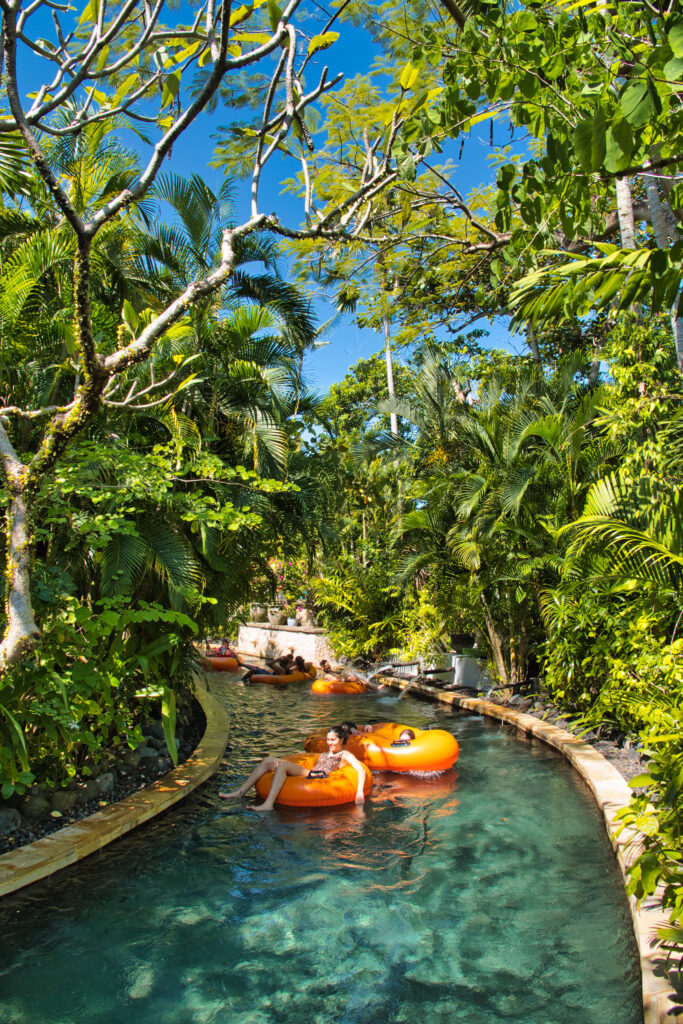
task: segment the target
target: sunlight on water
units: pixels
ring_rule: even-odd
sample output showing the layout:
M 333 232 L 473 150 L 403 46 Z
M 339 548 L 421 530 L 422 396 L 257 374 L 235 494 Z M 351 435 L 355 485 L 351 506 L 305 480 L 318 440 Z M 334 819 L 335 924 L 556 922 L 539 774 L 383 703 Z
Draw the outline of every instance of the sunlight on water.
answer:
M 51 881 L 3 902 L 1 913 L 0 1020 L 5 1024 L 334 1024 L 495 1024 L 637 1024 L 642 1021 L 637 956 L 621 882 L 596 808 L 563 761 L 540 744 L 523 742 L 510 733 L 476 718 L 460 716 L 407 696 L 398 707 L 406 725 L 446 727 L 458 735 L 462 753 L 455 769 L 433 780 L 378 773 L 367 805 L 312 811 L 284 809 L 262 816 L 249 810 L 251 800 L 224 803 L 217 790 L 237 783 L 264 753 L 301 749 L 307 733 L 342 719 L 379 720 L 388 712 L 377 696 L 316 698 L 300 687 L 274 693 L 266 687 L 245 688 L 227 675 L 211 677 L 212 690 L 231 708 L 231 766 L 164 817 Z

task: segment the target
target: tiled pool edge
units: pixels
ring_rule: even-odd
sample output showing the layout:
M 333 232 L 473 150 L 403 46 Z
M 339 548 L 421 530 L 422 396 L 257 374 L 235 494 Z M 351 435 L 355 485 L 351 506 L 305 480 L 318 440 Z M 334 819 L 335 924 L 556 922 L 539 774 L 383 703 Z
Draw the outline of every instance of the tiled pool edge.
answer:
M 214 774 L 224 753 L 228 738 L 229 721 L 226 711 L 207 690 L 198 685 L 195 692 L 206 716 L 206 730 L 194 753 L 179 767 L 172 770 L 145 789 L 53 834 L 0 856 L 0 897 L 16 891 L 88 856 L 174 805 Z
M 631 790 L 619 772 L 593 747 L 566 731 L 533 716 L 478 698 L 470 698 L 421 684 L 380 676 L 378 681 L 394 688 L 420 694 L 439 701 L 494 718 L 538 739 L 562 753 L 587 783 L 602 813 L 609 838 L 625 880 L 628 866 L 637 856 L 637 840 L 633 832 L 623 831 L 617 836 L 618 824 L 616 818 L 618 811 L 630 802 Z M 634 932 L 639 949 L 642 983 L 644 1024 L 669 1024 L 673 1021 L 683 1021 L 683 1013 L 674 1011 L 678 1001 L 666 979 L 657 972 L 663 957 L 650 947 L 658 928 L 666 924 L 668 918 L 654 905 L 637 906 L 635 899 L 631 897 L 629 903 Z

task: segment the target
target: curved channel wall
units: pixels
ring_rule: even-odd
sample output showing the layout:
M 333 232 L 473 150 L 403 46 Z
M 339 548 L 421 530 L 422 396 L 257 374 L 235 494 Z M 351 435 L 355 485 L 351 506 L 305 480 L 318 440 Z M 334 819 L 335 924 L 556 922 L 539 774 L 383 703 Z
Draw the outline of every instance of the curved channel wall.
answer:
M 145 822 L 166 810 L 191 792 L 215 773 L 225 750 L 228 738 L 229 720 L 225 709 L 204 689 L 197 687 L 196 695 L 206 715 L 207 725 L 202 739 L 192 755 L 180 766 L 170 771 L 148 787 L 88 817 L 53 834 L 0 856 L 0 897 L 44 878 L 100 849 Z
M 562 753 L 587 783 L 602 813 L 608 835 L 625 881 L 628 868 L 640 851 L 639 838 L 633 830 L 620 829 L 616 814 L 629 804 L 632 792 L 621 774 L 594 748 L 565 730 L 525 713 L 479 698 L 469 698 L 426 685 L 382 675 L 376 678 L 379 683 L 401 690 L 405 690 L 499 720 L 528 736 L 532 736 Z M 639 905 L 634 897 L 629 897 L 629 904 L 634 931 L 639 950 L 642 980 L 644 1024 L 670 1024 L 674 1021 L 683 1021 L 683 1010 L 666 977 L 665 959 L 652 948 L 659 928 L 668 924 L 668 919 L 653 898 Z

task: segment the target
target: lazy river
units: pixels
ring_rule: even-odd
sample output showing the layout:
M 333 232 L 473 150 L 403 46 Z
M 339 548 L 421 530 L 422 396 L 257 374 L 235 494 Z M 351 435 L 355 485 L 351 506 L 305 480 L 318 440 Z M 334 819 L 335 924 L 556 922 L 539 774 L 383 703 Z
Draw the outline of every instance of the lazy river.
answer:
M 639 964 L 621 879 L 592 797 L 558 754 L 488 722 L 408 697 L 313 697 L 305 684 L 274 692 L 268 687 L 246 688 L 225 673 L 210 677 L 211 692 L 229 707 L 232 721 L 228 768 L 170 812 L 84 862 L 1 903 L 0 1018 L 5 1024 L 414 1024 L 616 1024 L 642 1023 Z M 373 793 L 365 805 L 306 811 L 281 809 L 263 816 L 248 809 L 253 798 L 227 803 L 217 797 L 218 790 L 238 784 L 263 753 L 297 751 L 312 730 L 348 718 L 359 721 L 385 719 L 454 731 L 462 748 L 455 769 L 433 780 L 376 773 Z

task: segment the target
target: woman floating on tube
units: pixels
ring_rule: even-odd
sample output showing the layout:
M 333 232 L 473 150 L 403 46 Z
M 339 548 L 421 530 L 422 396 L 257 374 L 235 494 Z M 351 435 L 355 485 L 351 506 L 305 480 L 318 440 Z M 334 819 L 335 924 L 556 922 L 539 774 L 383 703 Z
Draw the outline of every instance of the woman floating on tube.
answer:
M 350 766 L 356 771 L 358 778 L 355 801 L 358 805 L 364 802 L 364 791 L 367 769 L 350 751 L 343 749 L 348 734 L 342 726 L 332 726 L 327 733 L 327 751 L 319 755 L 313 767 L 309 768 L 295 762 L 271 756 L 264 758 L 239 788 L 233 791 L 218 794 L 222 799 L 232 799 L 244 796 L 267 772 L 274 772 L 270 790 L 263 804 L 253 808 L 258 811 L 267 811 L 272 810 L 288 776 L 324 778 L 345 764 Z

